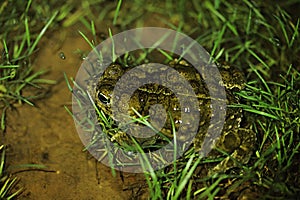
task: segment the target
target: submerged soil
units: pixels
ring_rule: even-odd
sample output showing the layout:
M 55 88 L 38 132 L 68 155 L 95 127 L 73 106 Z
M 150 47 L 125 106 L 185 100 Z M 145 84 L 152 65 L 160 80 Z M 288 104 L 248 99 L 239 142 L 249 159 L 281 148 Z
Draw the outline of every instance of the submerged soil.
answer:
M 87 153 L 82 151 L 84 147 L 78 135 L 74 125 L 73 119 L 64 108 L 64 104 L 71 109 L 71 93 L 68 89 L 63 75 L 64 71 L 68 77 L 74 77 L 82 62 L 79 55 L 74 52 L 79 49 L 89 51 L 90 49 L 84 39 L 79 35 L 76 27 L 74 27 L 44 37 L 43 41 L 40 44 L 40 50 L 35 55 L 34 69 L 38 70 L 45 69 L 50 71 L 44 78 L 56 80 L 57 84 L 53 85 L 49 90 L 47 95 L 48 97 L 35 102 L 35 107 L 24 105 L 18 107 L 12 111 L 8 111 L 7 122 L 7 130 L 4 137 L 5 143 L 10 145 L 7 151 L 7 161 L 10 169 L 19 179 L 18 187 L 24 187 L 23 192 L 18 199 L 41 199 L 45 200 L 66 199 L 94 200 L 101 199 L 128 199 L 133 198 L 135 191 L 129 188 L 131 183 L 137 183 L 137 179 L 142 179 L 144 175 L 130 175 L 117 173 L 115 177 L 112 176 L 112 172 L 110 168 L 99 163 L 91 156 Z M 23 164 L 29 164 L 46 165 L 45 169 L 28 168 Z M 63 59 L 59 56 L 62 51 L 67 58 Z M 130 176 L 130 179 L 125 177 Z

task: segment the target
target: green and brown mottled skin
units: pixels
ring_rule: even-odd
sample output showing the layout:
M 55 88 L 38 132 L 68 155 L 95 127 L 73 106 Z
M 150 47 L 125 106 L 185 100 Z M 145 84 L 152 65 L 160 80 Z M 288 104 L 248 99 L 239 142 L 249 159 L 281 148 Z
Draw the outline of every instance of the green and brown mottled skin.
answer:
M 245 163 L 249 160 L 255 139 L 255 134 L 251 131 L 240 127 L 242 116 L 242 108 L 236 108 L 228 107 L 226 111 L 226 117 L 222 132 L 219 140 L 213 142 L 216 148 L 226 152 L 238 161 Z M 143 116 L 149 115 L 150 105 L 161 104 L 165 109 L 171 113 L 172 119 L 175 123 L 175 127 L 178 129 L 181 119 L 180 105 L 174 93 L 169 89 L 157 84 L 146 84 L 135 91 L 130 99 L 129 108 L 133 108 Z M 211 115 L 210 99 L 207 87 L 204 82 L 200 74 L 184 60 L 179 61 L 175 59 L 168 64 L 188 81 L 194 90 L 198 100 L 200 111 L 200 120 L 197 134 L 193 141 L 196 150 L 200 149 L 209 126 Z M 132 68 L 126 67 L 121 64 L 113 63 L 106 69 L 101 77 L 97 77 L 97 85 L 92 87 L 91 91 L 94 95 L 96 106 L 104 112 L 104 114 L 113 118 L 111 108 L 111 98 L 115 85 L 122 75 Z M 245 81 L 242 73 L 232 67 L 219 65 L 218 68 L 223 80 L 223 85 L 226 91 L 226 105 L 239 103 L 239 100 L 234 95 L 233 91 L 239 91 L 244 87 Z M 157 134 L 148 138 L 135 138 L 143 146 L 150 146 L 158 143 L 163 144 L 163 138 Z M 112 136 L 111 140 L 120 144 L 120 145 L 133 143 L 125 132 L 119 131 Z M 172 134 L 171 121 L 168 117 L 163 128 L 159 131 L 168 138 L 172 138 Z M 227 169 L 229 164 L 229 157 L 215 167 L 214 171 L 221 171 Z M 133 117 L 138 117 L 133 110 L 129 110 L 128 114 Z M 165 72 L 159 71 L 156 76 L 166 75 Z M 130 82 L 138 81 L 133 79 L 127 81 L 130 88 Z M 138 75 L 147 76 L 147 72 Z M 208 155 L 216 154 L 215 150 Z M 155 72 L 151 72 L 151 76 L 155 76 Z M 158 116 L 166 116 L 158 114 Z M 178 87 L 181 87 L 179 82 Z M 116 103 L 123 103 L 121 102 L 113 102 Z M 180 138 L 183 140 L 186 138 Z

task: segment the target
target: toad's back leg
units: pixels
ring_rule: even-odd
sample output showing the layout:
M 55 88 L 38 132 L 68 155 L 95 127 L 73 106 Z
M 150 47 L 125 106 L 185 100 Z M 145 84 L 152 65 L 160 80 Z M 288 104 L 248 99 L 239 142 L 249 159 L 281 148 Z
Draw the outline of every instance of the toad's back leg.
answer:
M 237 130 L 237 135 L 239 135 L 239 140 L 236 140 L 235 143 L 239 143 L 230 155 L 229 155 L 211 170 L 209 171 L 209 175 L 210 174 L 223 171 L 223 172 L 229 169 L 237 166 L 240 164 L 246 164 L 249 160 L 253 152 L 253 150 L 256 139 L 255 133 L 251 130 L 249 129 L 239 128 L 238 132 Z M 230 138 L 226 138 L 226 140 L 230 140 Z M 227 142 L 223 143 L 226 144 L 226 143 Z

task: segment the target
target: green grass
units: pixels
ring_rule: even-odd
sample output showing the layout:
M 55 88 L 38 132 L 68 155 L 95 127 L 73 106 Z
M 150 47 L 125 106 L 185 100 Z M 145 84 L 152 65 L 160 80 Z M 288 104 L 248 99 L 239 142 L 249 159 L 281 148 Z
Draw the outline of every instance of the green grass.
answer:
M 14 2 L 9 0 L 3 0 L 0 5 L 0 24 L 1 28 L 0 37 L 0 48 L 1 52 L 0 67 L 0 97 L 1 121 L 1 131 L 4 132 L 6 127 L 6 110 L 11 109 L 19 104 L 25 103 L 34 106 L 34 100 L 42 98 L 46 96 L 46 89 L 48 84 L 55 84 L 55 80 L 48 80 L 42 77 L 49 71 L 44 67 L 39 65 L 40 71 L 33 68 L 34 61 L 38 54 L 40 41 L 46 32 L 50 32 L 62 27 L 65 28 L 70 26 L 77 22 L 80 18 L 84 19 L 85 15 L 89 15 L 89 7 L 102 1 L 100 0 L 81 4 L 75 0 L 71 0 L 66 3 L 60 1 L 42 2 L 34 0 Z M 76 6 L 81 7 L 81 9 L 75 12 Z
M 80 33 L 92 48 L 101 41 L 98 30 L 107 33 L 108 38 L 119 31 L 137 27 L 147 26 L 150 20 L 154 20 L 164 26 L 188 34 L 205 47 L 218 62 L 225 62 L 235 66 L 244 72 L 248 82 L 244 90 L 236 94 L 241 99 L 242 103 L 234 106 L 241 106 L 244 111 L 244 125 L 255 131 L 257 135 L 256 149 L 249 163 L 240 166 L 236 173 L 222 174 L 216 174 L 210 177 L 200 176 L 197 168 L 215 161 L 209 159 L 199 160 L 197 155 L 189 152 L 180 160 L 164 170 L 156 171 L 151 170 L 145 175 L 149 188 L 151 199 L 204 198 L 227 197 L 236 193 L 241 187 L 250 188 L 261 197 L 276 199 L 292 198 L 300 192 L 299 149 L 300 145 L 299 130 L 300 125 L 299 106 L 299 78 L 300 65 L 299 60 L 299 19 L 292 17 L 286 12 L 297 5 L 297 1 L 287 1 L 278 5 L 273 2 L 234 1 L 228 0 L 201 1 L 169 0 L 164 2 L 135 0 L 131 3 L 120 0 L 112 3 L 99 0 L 95 1 L 81 2 L 75 6 L 73 1 L 66 3 L 58 1 L 51 4 L 33 1 L 15 2 L 4 0 L 0 6 L 0 26 L 6 31 L 1 32 L 0 89 L 1 131 L 5 130 L 6 124 L 5 120 L 7 110 L 18 104 L 26 103 L 33 106 L 34 100 L 43 97 L 40 92 L 29 94 L 25 92 L 29 88 L 35 91 L 44 91 L 43 84 L 53 84 L 53 81 L 41 78 L 48 70 L 35 70 L 32 65 L 36 56 L 41 38 L 49 28 L 67 27 L 79 22 L 84 26 Z M 1 145 L 1 158 L 0 197 L 9 197 L 8 193 L 16 180 L 3 173 L 4 159 L 4 149 Z M 103 127 L 107 129 L 108 133 L 116 131 L 111 125 L 113 121 L 98 112 L 104 122 Z M 149 52 L 145 51 L 138 57 L 134 57 L 134 62 L 142 63 Z M 110 31 L 100 25 L 101 21 L 111 21 Z M 92 133 L 94 125 L 86 118 L 87 127 Z M 172 57 L 166 52 L 160 51 L 168 60 Z M 80 95 L 84 95 L 89 100 L 85 91 L 81 91 Z M 114 165 L 113 155 L 109 155 Z M 91 34 L 85 34 L 86 28 Z M 145 161 L 145 168 L 150 168 Z M 53 11 L 53 7 L 58 9 Z
M 49 29 L 53 29 L 58 27 L 59 22 L 65 19 L 70 10 L 75 9 L 73 4 L 59 6 L 62 2 L 54 2 L 50 3 L 44 2 L 39 2 L 34 0 L 24 1 L 15 1 L 5 0 L 0 2 L 0 25 L 1 29 L 0 36 L 0 97 L 1 122 L 0 131 L 2 135 L 6 130 L 6 119 L 7 111 L 11 110 L 24 103 L 34 107 L 36 100 L 46 97 L 47 95 L 49 84 L 55 84 L 57 81 L 41 78 L 49 71 L 43 66 L 39 66 L 39 70 L 35 69 L 34 63 L 39 51 L 39 45 L 42 38 Z M 0 199 L 14 199 L 22 191 L 14 189 L 17 179 L 8 174 L 5 167 L 5 148 L 2 144 L 0 147 L 1 158 L 0 162 Z M 37 169 L 46 166 L 36 165 L 20 165 L 14 167 L 31 168 Z M 53 11 L 53 6 L 60 8 Z
M 0 22 L 3 32 L 0 33 L 1 38 L 1 45 L 2 53 L 0 63 L 0 109 L 2 110 L 1 121 L 1 131 L 4 132 L 6 123 L 5 124 L 6 113 L 7 109 L 11 108 L 15 105 L 25 103 L 34 106 L 33 100 L 43 97 L 46 93 L 40 92 L 44 90 L 42 85 L 47 84 L 54 84 L 56 81 L 39 78 L 47 72 L 46 69 L 37 71 L 33 69 L 32 64 L 37 51 L 38 44 L 45 33 L 54 22 L 54 21 L 58 16 L 58 12 L 48 13 L 44 21 L 38 21 L 39 18 L 34 18 L 30 13 L 35 10 L 37 15 L 41 8 L 35 5 L 32 5 L 32 1 L 24 2 L 19 2 L 12 6 L 12 2 L 8 1 L 3 1 L 1 7 L 0 6 L 1 12 Z M 23 91 L 28 88 L 34 88 L 36 92 L 25 95 Z
M 187 199 L 238 198 L 237 193 L 244 190 L 248 191 L 247 196 L 254 198 L 265 198 L 276 199 L 295 198 L 300 191 L 299 155 L 300 139 L 299 133 L 300 121 L 300 98 L 299 55 L 300 51 L 299 30 L 299 19 L 291 17 L 286 11 L 298 3 L 294 1 L 288 1 L 280 5 L 273 2 L 263 2 L 219 0 L 211 1 L 186 1 L 182 0 L 177 2 L 170 0 L 160 3 L 156 1 L 148 2 L 137 0 L 130 4 L 119 1 L 109 5 L 102 11 L 96 12 L 97 14 L 79 20 L 90 30 L 92 40 L 81 31 L 83 37 L 92 47 L 97 45 L 96 17 L 110 16 L 112 23 L 111 29 L 115 30 L 113 25 L 118 26 L 118 32 L 131 28 L 147 25 L 147 20 L 152 18 L 160 21 L 162 25 L 189 35 L 196 39 L 201 45 L 205 47 L 218 62 L 233 65 L 243 71 L 248 82 L 243 91 L 235 94 L 241 98 L 241 104 L 233 106 L 243 107 L 244 115 L 242 125 L 252 129 L 257 134 L 257 139 L 251 160 L 246 164 L 242 164 L 235 169 L 226 173 L 214 174 L 210 176 L 205 176 L 199 172 L 198 167 L 209 165 L 216 160 L 200 159 L 191 152 L 187 152 L 184 157 L 167 168 L 162 170 L 145 173 L 151 199 L 175 199 L 182 198 Z M 103 127 L 111 127 L 111 119 L 102 118 L 105 123 Z M 142 61 L 137 57 L 135 61 L 142 62 L 148 53 L 141 54 Z M 171 56 L 165 52 L 160 52 L 168 58 Z M 145 161 L 145 168 L 149 167 Z
M 7 174 L 6 175 L 5 166 L 5 147 L 4 145 L 0 145 L 0 157 L 1 155 L 0 162 L 0 199 L 4 199 L 8 200 L 13 199 L 18 195 L 20 194 L 23 189 L 22 188 L 18 190 L 14 191 L 11 190 L 13 190 L 15 185 L 17 182 L 17 178 L 11 176 Z
M 252 85 L 248 85 L 246 89 L 239 94 L 248 102 L 245 104 L 241 105 L 244 109 L 246 111 L 260 116 L 259 120 L 255 123 L 253 128 L 259 132 L 263 132 L 256 154 L 257 157 L 252 169 L 260 178 L 256 184 L 273 192 L 268 192 L 269 198 L 276 198 L 276 196 L 284 194 L 287 195 L 292 195 L 300 192 L 300 188 L 296 186 L 298 180 L 294 179 L 295 174 L 299 175 L 299 170 L 295 169 L 298 164 L 300 141 L 299 131 L 300 123 L 300 116 L 299 111 L 300 107 L 299 103 L 300 73 L 296 69 L 289 65 L 287 72 L 282 74 L 280 83 L 271 81 L 267 82 L 263 79 L 261 79 L 265 86 L 263 90 Z

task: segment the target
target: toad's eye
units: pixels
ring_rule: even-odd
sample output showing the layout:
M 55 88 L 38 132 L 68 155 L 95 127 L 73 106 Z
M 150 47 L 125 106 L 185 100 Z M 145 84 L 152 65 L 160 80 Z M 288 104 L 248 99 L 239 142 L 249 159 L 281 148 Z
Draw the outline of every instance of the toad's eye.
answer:
M 109 98 L 103 94 L 101 93 L 98 94 L 98 99 L 104 104 L 109 104 L 110 102 Z

